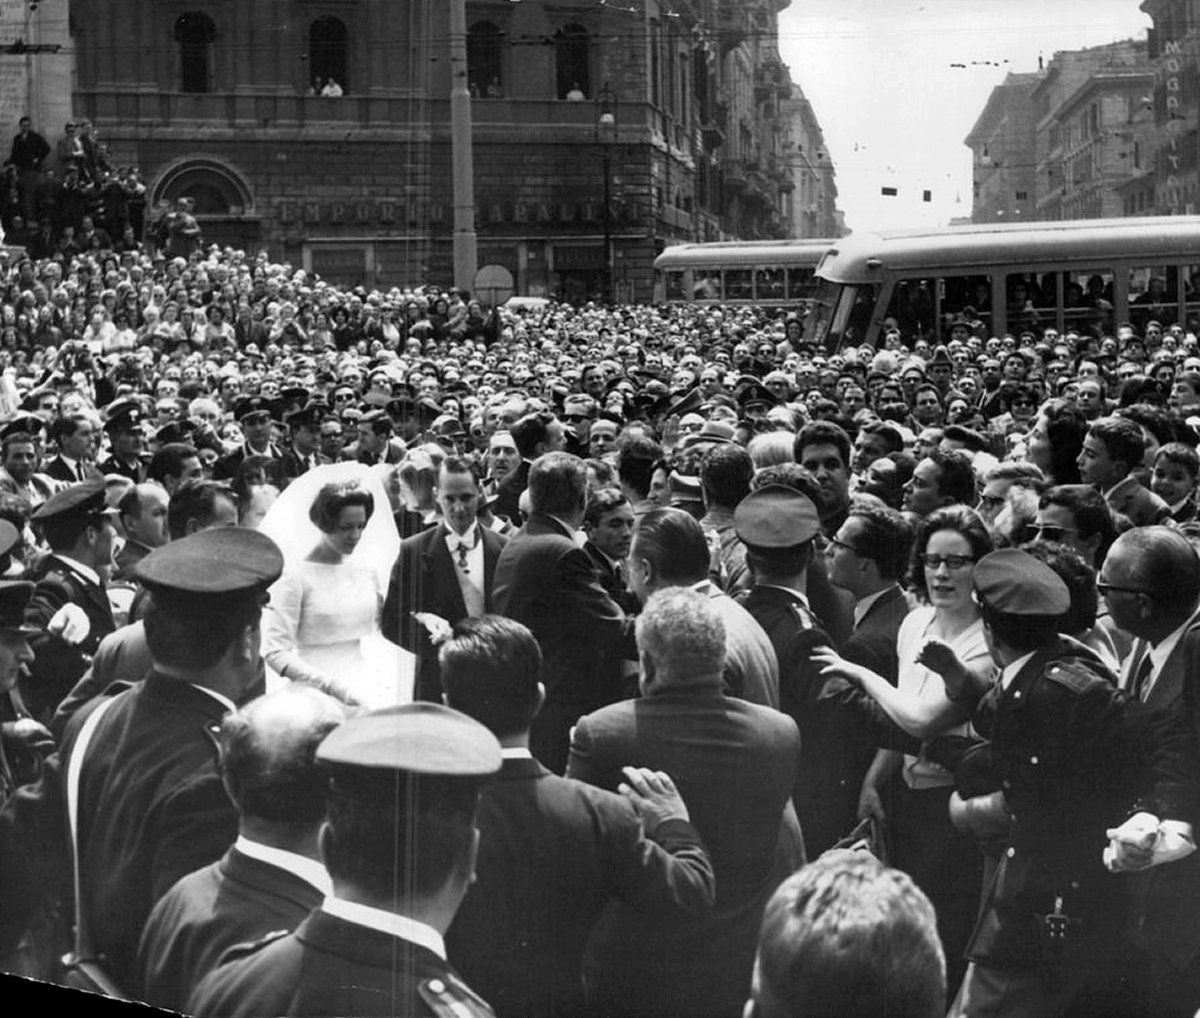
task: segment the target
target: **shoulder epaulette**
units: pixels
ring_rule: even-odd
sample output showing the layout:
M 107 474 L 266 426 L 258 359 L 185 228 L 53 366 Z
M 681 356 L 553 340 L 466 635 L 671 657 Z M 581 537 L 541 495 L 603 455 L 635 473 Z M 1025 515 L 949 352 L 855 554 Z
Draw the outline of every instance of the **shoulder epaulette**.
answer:
M 1081 694 L 1096 685 L 1107 685 L 1106 681 L 1081 663 L 1070 661 L 1054 661 L 1045 670 L 1044 674 L 1047 679 L 1065 687 L 1077 694 Z
M 256 953 L 266 946 L 288 935 L 289 931 L 285 929 L 280 929 L 268 933 L 257 940 L 233 945 L 222 953 L 219 960 L 219 964 L 244 958 Z
M 436 977 L 424 980 L 419 985 L 418 989 L 422 998 L 437 1018 L 492 1018 L 494 1013 L 491 1007 L 462 983 L 448 976 L 444 978 Z

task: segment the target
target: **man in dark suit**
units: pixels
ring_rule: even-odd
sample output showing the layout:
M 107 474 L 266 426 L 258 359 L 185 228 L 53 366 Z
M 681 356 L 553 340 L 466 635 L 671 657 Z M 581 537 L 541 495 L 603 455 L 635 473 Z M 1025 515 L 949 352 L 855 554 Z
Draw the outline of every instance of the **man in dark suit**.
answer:
M 42 472 L 53 479 L 70 484 L 102 476 L 90 461 L 94 455 L 96 431 L 90 419 L 81 413 L 56 419 L 51 426 L 51 436 L 58 445 L 58 454 L 45 463 Z
M 712 867 L 686 807 L 668 776 L 645 772 L 627 774 L 621 797 L 550 773 L 528 753 L 529 727 L 545 693 L 539 679 L 542 654 L 527 628 L 497 615 L 461 622 L 441 651 L 448 704 L 481 721 L 500 739 L 504 760 L 499 776 L 482 793 L 479 816 L 480 840 L 477 876 L 447 935 L 448 949 L 467 980 L 502 1016 L 583 1014 L 582 966 L 586 942 L 605 905 L 613 899 L 656 914 L 702 917 L 712 909 L 714 890 Z
M 515 526 L 520 526 L 522 521 L 519 503 L 520 496 L 528 485 L 531 465 L 535 459 L 547 453 L 565 450 L 565 429 L 561 423 L 550 413 L 534 413 L 521 418 L 509 429 L 522 461 L 498 485 L 497 496 L 491 507 L 493 514 L 507 519 Z
M 418 703 L 378 711 L 347 720 L 321 743 L 316 758 L 333 772 L 328 787 L 328 819 L 320 834 L 320 846 L 334 891 L 294 932 L 234 948 L 193 993 L 186 1012 L 213 1016 L 310 1015 L 485 1017 L 493 1013 L 447 963 L 444 936 L 473 879 L 479 840 L 475 821 L 480 788 L 502 765 L 498 741 L 478 722 L 439 704 Z
M 824 683 L 820 665 L 812 659 L 813 650 L 832 646 L 810 609 L 806 594 L 808 570 L 821 524 L 815 503 L 802 493 L 786 486 L 766 486 L 749 493 L 733 514 L 737 536 L 746 548 L 746 558 L 754 584 L 742 605 L 768 635 L 779 664 L 780 709 L 796 721 L 802 740 L 802 766 L 795 804 L 808 853 L 815 858 L 854 828 L 860 786 L 876 750 L 871 729 L 852 708 L 820 698 Z
M 265 456 L 277 461 L 282 453 L 271 440 L 274 418 L 277 408 L 275 402 L 262 396 L 242 396 L 235 401 L 233 412 L 243 432 L 244 442 L 234 450 L 220 457 L 214 466 L 212 477 L 217 480 L 229 480 L 235 477 L 242 462 L 249 456 Z
M 898 581 L 907 568 L 913 537 L 912 528 L 904 517 L 894 509 L 864 504 L 854 504 L 847 519 L 828 543 L 825 552 L 829 579 L 836 586 L 850 592 L 854 598 L 854 630 L 842 649 L 842 656 L 874 671 L 896 686 L 898 669 L 897 640 L 899 627 L 910 608 Z
M 1093 486 L 1103 495 L 1111 510 L 1128 518 L 1135 527 L 1163 522 L 1169 515 L 1169 509 L 1162 499 L 1140 484 L 1133 474 L 1143 463 L 1145 444 L 1141 428 L 1133 421 L 1117 417 L 1104 417 L 1092 423 L 1086 436 L 1077 461 L 1082 482 Z
M 508 541 L 497 562 L 493 598 L 495 611 L 526 625 L 537 638 L 543 654 L 547 701 L 532 726 L 531 747 L 535 758 L 558 774 L 565 768 L 570 727 L 578 717 L 621 696 L 621 674 L 617 666 L 622 656 L 633 656 L 632 632 L 624 613 L 599 584 L 588 556 L 573 539 L 585 514 L 587 475 L 581 459 L 558 451 L 536 459 L 529 471 L 530 521 Z
M 136 565 L 155 548 L 164 545 L 168 539 L 166 522 L 169 502 L 169 496 L 165 488 L 157 484 L 134 484 L 122 495 L 117 507 L 126 540 L 115 558 L 116 569 L 113 575 L 113 580 L 129 580 Z
M 223 719 L 220 736 L 222 781 L 239 815 L 238 840 L 220 860 L 180 879 L 156 904 L 143 930 L 138 951 L 140 999 L 157 1007 L 181 1011 L 198 982 L 215 967 L 222 953 L 232 945 L 256 940 L 275 930 L 292 930 L 333 890 L 318 853 L 318 832 L 325 815 L 324 775 L 315 762 L 316 746 L 346 717 L 343 704 L 315 690 L 296 684 L 255 701 Z
M 696 920 L 634 910 L 623 904 L 606 913 L 597 929 L 585 968 L 592 1006 L 604 1013 L 714 1015 L 736 1015 L 749 992 L 756 937 L 765 903 L 777 885 L 804 861 L 799 832 L 791 805 L 800 773 L 800 735 L 794 720 L 774 709 L 726 696 L 722 691 L 725 636 L 721 614 L 702 592 L 674 586 L 650 596 L 637 622 L 643 697 L 610 705 L 578 720 L 572 736 L 568 775 L 613 791 L 622 781 L 625 766 L 645 767 L 671 775 L 712 858 L 718 890 L 712 915 Z
M 94 654 L 102 638 L 116 628 L 101 574 L 112 568 L 116 531 L 111 518 L 116 511 L 106 507 L 104 480 L 99 477 L 72 485 L 52 497 L 35 512 L 31 520 L 40 526 L 51 551 L 26 611 L 27 622 L 43 631 L 31 640 L 36 659 L 22 683 L 22 695 L 33 716 L 45 722 L 86 669 L 87 658 Z
M 331 462 L 320 452 L 320 424 L 329 413 L 327 406 L 319 401 L 310 401 L 300 408 L 287 415 L 286 421 L 291 433 L 291 443 L 283 452 L 280 459 L 280 473 L 286 484 L 316 466 Z
M 416 699 L 440 702 L 442 697 L 437 651 L 432 636 L 444 636 L 450 627 L 466 617 L 477 617 L 491 610 L 495 568 L 507 539 L 480 525 L 477 518 L 482 491 L 475 466 L 466 459 L 450 455 L 440 466 L 436 497 L 442 512 L 442 522 L 403 541 L 391 578 L 381 618 L 382 635 L 417 655 Z M 417 616 L 423 614 L 436 617 L 422 621 Z
M 1120 686 L 1129 698 L 1140 700 L 1150 710 L 1183 718 L 1194 725 L 1198 718 L 1196 690 L 1200 667 L 1200 568 L 1187 540 L 1176 530 L 1162 525 L 1132 529 L 1114 542 L 1102 567 L 1100 588 L 1115 624 L 1135 638 L 1122 670 Z M 1138 1004 L 1147 1016 L 1187 1014 L 1200 998 L 1200 889 L 1200 856 L 1195 855 L 1126 879 L 1134 902 L 1130 928 L 1132 966 L 1125 979 L 1137 989 Z
M 134 398 L 116 400 L 106 408 L 104 427 L 110 438 L 112 451 L 108 458 L 97 463 L 97 470 L 106 475 L 114 474 L 126 477 L 137 484 L 146 477 L 146 465 L 142 458 L 143 440 L 141 406 Z
M 634 516 L 631 504 L 619 487 L 609 487 L 594 491 L 590 494 L 584 520 L 584 529 L 588 539 L 583 548 L 591 558 L 602 587 L 625 612 L 634 614 L 639 608 L 638 598 L 629 590 L 626 578 L 626 562 L 632 543 Z

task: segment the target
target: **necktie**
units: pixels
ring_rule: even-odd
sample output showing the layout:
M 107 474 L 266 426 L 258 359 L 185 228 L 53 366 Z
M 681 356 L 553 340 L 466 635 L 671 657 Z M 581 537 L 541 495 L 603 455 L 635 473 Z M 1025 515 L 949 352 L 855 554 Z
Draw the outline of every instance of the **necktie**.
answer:
M 76 470 L 77 480 L 81 482 L 85 480 L 82 461 L 79 461 L 76 466 Z
M 1144 701 L 1147 690 L 1147 683 L 1152 670 L 1152 663 L 1148 649 L 1140 662 L 1130 687 L 1130 696 L 1140 700 Z

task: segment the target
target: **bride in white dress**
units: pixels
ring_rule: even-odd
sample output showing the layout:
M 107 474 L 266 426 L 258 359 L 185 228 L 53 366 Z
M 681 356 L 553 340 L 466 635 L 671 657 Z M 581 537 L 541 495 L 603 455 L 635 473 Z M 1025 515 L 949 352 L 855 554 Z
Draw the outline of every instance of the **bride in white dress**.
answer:
M 284 679 L 309 683 L 347 701 L 375 708 L 407 702 L 412 698 L 413 656 L 385 640 L 380 633 L 379 617 L 399 542 L 383 484 L 361 463 L 341 463 L 315 468 L 291 483 L 267 513 L 259 529 L 277 542 L 284 554 L 285 570 L 272 589 L 263 620 L 263 655 L 268 667 Z

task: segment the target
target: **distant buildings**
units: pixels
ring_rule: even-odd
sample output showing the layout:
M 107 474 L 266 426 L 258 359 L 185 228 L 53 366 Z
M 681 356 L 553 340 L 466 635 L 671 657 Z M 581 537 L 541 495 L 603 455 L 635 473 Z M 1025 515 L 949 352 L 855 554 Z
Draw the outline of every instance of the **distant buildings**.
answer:
M 790 171 L 789 184 L 791 188 L 785 201 L 792 227 L 791 235 L 800 238 L 816 238 L 837 237 L 845 233 L 844 216 L 837 206 L 838 191 L 835 178 L 835 169 L 826 145 L 823 132 L 810 103 L 797 85 L 793 85 L 791 98 L 782 104 L 782 112 L 791 128 L 786 163 Z
M 1146 41 L 1129 40 L 1082 50 L 1057 52 L 1044 69 L 1032 74 L 1011 74 L 995 90 L 965 142 L 974 152 L 973 222 L 1048 220 L 1114 217 L 1145 211 L 1137 206 L 1138 188 L 1153 168 L 1152 153 L 1157 133 L 1150 99 L 1155 81 Z

